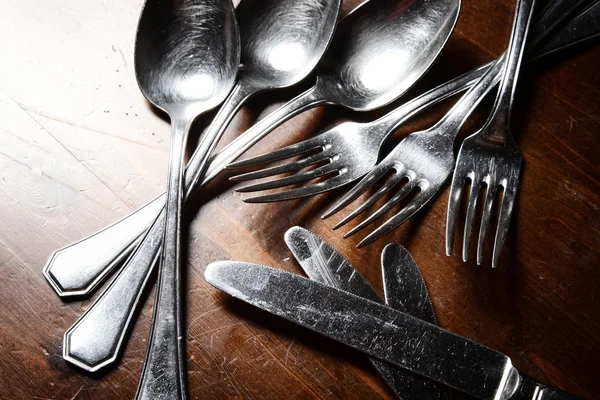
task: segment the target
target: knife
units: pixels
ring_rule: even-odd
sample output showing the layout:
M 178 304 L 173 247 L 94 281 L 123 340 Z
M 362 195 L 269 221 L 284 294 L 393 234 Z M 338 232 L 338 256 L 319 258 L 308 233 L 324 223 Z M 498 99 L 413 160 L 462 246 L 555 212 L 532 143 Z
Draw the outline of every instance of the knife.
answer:
M 448 386 L 482 400 L 519 400 L 523 399 L 540 400 L 576 399 L 576 397 L 554 388 L 542 385 L 522 375 L 513 367 L 510 359 L 501 353 L 424 321 L 386 306 L 293 274 L 271 268 L 249 263 L 230 261 L 211 263 L 206 269 L 205 277 L 210 284 L 232 296 L 371 355 Z
M 284 239 L 292 253 L 310 279 L 351 293 L 364 298 L 381 303 L 382 299 L 361 274 L 336 250 L 320 237 L 302 227 L 292 227 L 286 232 Z M 401 245 L 388 245 L 382 254 L 382 265 L 384 280 L 386 301 L 391 307 L 436 324 L 435 315 L 419 269 L 410 254 Z M 447 387 L 381 360 L 370 356 L 370 361 L 399 399 L 465 399 L 464 395 Z

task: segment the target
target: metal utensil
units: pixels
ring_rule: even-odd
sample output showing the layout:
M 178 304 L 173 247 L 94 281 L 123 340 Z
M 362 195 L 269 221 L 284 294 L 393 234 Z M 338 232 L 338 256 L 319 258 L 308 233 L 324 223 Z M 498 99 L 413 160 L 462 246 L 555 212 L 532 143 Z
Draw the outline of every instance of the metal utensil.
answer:
M 233 86 L 239 63 L 239 34 L 231 2 L 227 0 L 193 1 L 177 4 L 153 0 L 148 0 L 144 6 L 138 26 L 135 51 L 135 70 L 140 89 L 149 101 L 169 114 L 172 127 L 172 136 L 166 209 L 159 229 L 165 232 L 165 243 L 161 261 L 160 275 L 149 345 L 138 393 L 136 398 L 185 397 L 185 369 L 182 346 L 182 330 L 180 321 L 179 244 L 179 234 L 183 157 L 188 132 L 196 117 L 221 103 Z M 82 344 L 92 332 L 101 338 L 104 333 L 86 330 L 69 345 L 76 361 Z M 201 139 L 208 142 L 212 139 L 205 136 Z
M 205 277 L 210 284 L 234 297 L 364 352 L 479 399 L 499 400 L 504 399 L 574 399 L 571 395 L 535 382 L 522 375 L 513 367 L 510 359 L 505 355 L 417 318 L 380 304 L 305 278 L 279 270 L 247 263 L 224 261 L 211 264 L 206 268 Z
M 425 2 L 415 2 L 411 0 L 379 0 L 375 2 L 365 2 L 340 22 L 333 41 L 319 67 L 319 78 L 316 86 L 262 120 L 235 140 L 212 159 L 202 181 L 190 188 L 191 193 L 212 179 L 226 166 L 278 125 L 302 111 L 326 102 L 338 104 L 364 111 L 385 105 L 405 92 L 432 64 L 450 35 L 456 22 L 460 6 L 460 0 L 436 0 Z M 66 296 L 87 294 L 135 247 L 134 243 L 144 234 L 153 220 L 142 226 L 142 221 L 160 208 L 161 198 L 157 198 L 139 211 L 142 215 L 131 220 L 126 218 L 86 239 L 54 253 L 44 269 L 45 276 L 59 295 Z M 79 269 L 74 269 L 71 263 L 77 256 L 83 272 L 79 277 L 73 276 L 79 273 Z M 115 249 L 115 253 L 107 254 L 103 249 Z M 197 175 L 190 170 L 185 175 L 191 177 Z
M 231 169 L 253 167 L 295 157 L 293 161 L 261 169 L 231 177 L 231 181 L 243 181 L 264 178 L 299 170 L 293 180 L 302 180 L 307 173 L 300 170 L 307 166 L 319 163 L 321 178 L 316 182 L 304 182 L 302 186 L 285 189 L 281 191 L 243 199 L 249 203 L 276 202 L 315 195 L 336 189 L 363 176 L 373 169 L 377 163 L 380 150 L 387 138 L 402 124 L 408 119 L 429 107 L 463 90 L 470 88 L 490 67 L 491 63 L 460 76 L 421 95 L 375 121 L 364 123 L 347 122 L 337 126 L 313 138 L 261 155 L 234 162 L 226 168 Z M 541 14 L 532 43 L 541 43 L 567 17 L 571 17 L 578 10 L 567 1 L 556 0 Z M 557 48 L 545 46 L 543 51 L 546 55 L 566 46 L 565 41 L 554 39 L 563 35 L 570 38 L 573 32 L 579 32 L 592 25 L 577 18 L 551 39 Z M 291 178 L 287 176 L 269 181 L 237 188 L 237 192 L 252 192 L 286 186 Z M 346 196 L 335 204 L 323 217 L 327 217 L 341 210 L 362 193 L 357 186 L 353 191 L 353 196 Z M 339 227 L 359 214 L 354 213 L 335 227 Z M 586 32 L 583 37 L 598 34 L 598 32 Z M 540 57 L 537 53 L 531 56 L 536 59 Z
M 522 160 L 522 155 L 510 132 L 511 110 L 527 32 L 535 0 L 519 0 L 506 65 L 497 99 L 491 114 L 481 130 L 465 139 L 458 154 L 449 197 L 446 232 L 446 252 L 449 257 L 452 253 L 454 244 L 460 205 L 465 185 L 468 180 L 470 185 L 463 242 L 463 261 L 467 261 L 469 247 L 478 199 L 482 189 L 486 189 L 480 227 L 477 254 L 477 263 L 482 264 L 484 245 L 491 218 L 492 209 L 500 188 L 502 188 L 502 197 L 498 219 L 492 259 L 492 268 L 496 267 L 507 233 L 518 186 Z
M 89 294 L 132 250 L 152 223 L 156 215 L 164 204 L 164 198 L 160 196 L 123 219 L 87 238 L 54 252 L 43 269 L 46 278 L 53 288 L 61 297 L 82 296 Z M 552 40 L 558 47 L 545 46 L 546 50 L 560 50 L 569 47 L 569 41 L 562 36 L 571 32 L 580 32 L 582 36 L 576 35 L 575 40 L 583 40 L 596 37 L 600 30 L 600 25 L 594 24 L 585 24 L 581 27 L 573 21 Z M 571 6 L 569 1 L 556 0 L 552 3 L 560 3 L 562 7 L 562 13 L 556 13 L 561 16 L 569 16 L 576 8 Z M 194 189 L 201 187 L 208 183 L 211 178 L 204 178 Z M 359 170 L 356 174 L 356 179 L 366 173 Z M 594 10 L 598 9 L 597 2 Z
M 242 38 L 242 59 L 244 63 L 236 85 L 206 133 L 218 138 L 243 100 L 259 91 L 284 86 L 300 79 L 311 70 L 327 46 L 328 38 L 332 36 L 339 8 L 339 0 L 292 0 L 288 1 L 272 0 L 256 3 L 249 0 L 237 9 Z M 125 267 L 106 290 L 64 335 L 64 358 L 87 370 L 94 371 L 114 362 L 122 347 L 127 330 L 130 325 L 142 291 L 146 283 L 162 241 L 159 219 L 153 226 Z M 213 140 L 211 144 L 199 146 L 192 158 L 186 174 L 186 194 L 189 194 L 204 166 L 203 162 L 217 140 Z M 281 54 L 289 50 L 294 47 L 295 57 L 301 53 L 305 56 L 297 59 L 291 64 L 282 64 Z M 149 216 L 159 208 L 154 200 L 147 210 L 140 211 Z M 93 336 L 86 335 L 91 328 L 100 333 Z M 299 37 L 303 37 L 302 44 L 296 44 Z M 127 227 L 129 223 L 124 220 L 121 224 Z M 107 228 L 118 236 L 114 228 Z M 137 212 L 131 215 L 137 219 Z M 294 16 L 288 15 L 293 10 Z
M 348 292 L 370 300 L 382 303 L 383 301 L 362 275 L 340 254 L 326 242 L 312 232 L 299 227 L 292 227 L 285 233 L 285 240 L 292 253 L 310 279 Z M 388 245 L 384 250 L 381 258 L 385 289 L 386 302 L 390 307 L 435 324 L 436 319 L 428 293 L 418 267 L 408 252 L 401 245 Z M 397 396 L 401 399 L 461 399 L 465 397 L 455 391 L 383 361 L 370 357 L 371 362 Z
M 164 232 L 163 252 L 160 259 L 159 278 L 148 349 L 136 397 L 137 399 L 186 398 L 185 358 L 183 352 L 184 333 L 181 325 L 180 284 L 180 221 L 183 184 L 184 153 L 189 129 L 197 116 L 211 109 L 223 101 L 234 85 L 240 58 L 239 34 L 231 0 L 207 0 L 176 3 L 157 0 L 146 0 L 139 22 L 135 47 L 135 70 L 140 89 L 149 101 L 169 114 L 172 127 L 170 159 L 164 225 L 160 227 Z M 206 135 L 200 141 L 209 142 L 215 139 Z M 207 153 L 200 158 L 207 158 Z
M 454 167 L 454 156 L 452 143 L 471 110 L 460 110 L 461 106 L 479 85 L 493 86 L 500 75 L 499 60 L 496 60 L 494 79 L 482 78 L 455 106 L 440 123 L 426 131 L 410 135 L 397 146 L 354 187 L 326 212 L 325 216 L 331 215 L 347 205 L 366 191 L 374 184 L 393 172 L 393 176 L 374 194 L 351 213 L 340 221 L 333 229 L 339 228 L 365 211 L 390 192 L 397 191 L 388 201 L 367 218 L 347 233 L 345 237 L 353 235 L 389 211 L 407 197 L 413 195 L 411 199 L 398 211 L 359 243 L 358 247 L 365 246 L 390 232 L 402 224 L 429 202 L 438 191 L 442 188 Z M 527 10 L 519 8 L 525 14 L 515 21 L 514 32 L 522 34 L 531 16 L 531 8 Z M 465 111 L 458 125 L 449 117 L 452 113 Z M 510 51 L 519 50 L 509 46 L 509 51 L 501 57 L 512 57 Z M 476 98 L 472 105 L 477 104 Z M 485 89 L 479 95 L 483 96 Z M 545 29 L 544 34 L 549 33 Z

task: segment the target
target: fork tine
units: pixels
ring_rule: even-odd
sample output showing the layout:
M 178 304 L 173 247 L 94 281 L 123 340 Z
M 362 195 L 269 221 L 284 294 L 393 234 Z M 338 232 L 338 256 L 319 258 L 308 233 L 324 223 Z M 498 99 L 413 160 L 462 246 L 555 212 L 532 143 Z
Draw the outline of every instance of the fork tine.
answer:
M 332 172 L 336 172 L 336 168 L 332 168 L 331 164 L 327 164 L 309 171 L 301 173 L 267 182 L 250 185 L 236 189 L 239 192 L 249 192 L 265 190 L 283 187 L 319 177 Z
M 415 180 L 411 179 L 399 190 L 397 194 L 388 201 L 374 213 L 354 228 L 345 234 L 343 238 L 348 238 L 365 227 L 379 217 L 384 214 L 391 209 L 397 204 L 413 190 L 417 185 Z M 399 182 L 402 179 L 398 179 Z
M 315 150 L 322 146 L 321 142 L 317 142 L 313 139 L 310 139 L 294 144 L 266 153 L 234 162 L 228 165 L 225 169 L 233 169 L 263 164 L 280 160 L 298 155 L 310 151 Z
M 327 159 L 329 157 L 322 153 L 318 153 L 318 154 L 285 164 L 246 173 L 231 177 L 229 180 L 234 182 L 247 180 L 258 179 L 267 177 L 303 168 Z
M 474 224 L 476 208 L 481 187 L 481 181 L 472 176 L 471 182 L 471 186 L 468 203 L 464 230 L 463 245 L 462 254 L 464 263 L 468 260 L 468 253 L 471 241 L 472 231 L 473 224 Z
M 492 260 L 492 269 L 497 267 L 499 258 L 507 235 L 517 190 L 519 178 L 517 177 L 504 184 L 505 188 L 499 215 Z
M 455 170 L 452 182 L 448 204 L 446 231 L 446 252 L 447 256 L 451 256 L 453 252 L 458 220 L 459 210 L 463 191 L 466 179 L 458 170 Z
M 338 212 L 352 202 L 368 189 L 372 185 L 383 177 L 387 172 L 391 170 L 390 166 L 382 161 L 382 162 L 377 165 L 362 179 L 329 209 L 323 214 L 322 219 L 325 219 Z M 395 170 L 399 172 L 399 168 Z
M 384 236 L 392 231 L 412 217 L 433 195 L 435 191 L 431 192 L 422 192 L 409 204 L 392 217 L 366 237 L 357 245 L 357 248 L 361 248 Z M 424 196 L 422 200 L 417 200 L 422 196 Z
M 370 207 L 374 204 L 394 187 L 405 177 L 397 172 L 391 179 L 387 181 L 383 187 L 382 187 L 365 202 L 352 212 L 341 220 L 341 221 L 337 224 L 332 228 L 335 230 L 343 226 L 355 218 L 365 210 Z
M 311 185 L 291 189 L 276 193 L 253 197 L 244 200 L 244 202 L 251 203 L 259 203 L 276 202 L 296 199 L 320 194 L 337 188 L 347 183 L 343 175 L 339 175 Z
M 497 184 L 493 181 L 488 184 L 482 215 L 481 223 L 479 233 L 477 252 L 477 264 L 482 265 L 484 247 L 491 218 L 492 210 L 497 191 Z

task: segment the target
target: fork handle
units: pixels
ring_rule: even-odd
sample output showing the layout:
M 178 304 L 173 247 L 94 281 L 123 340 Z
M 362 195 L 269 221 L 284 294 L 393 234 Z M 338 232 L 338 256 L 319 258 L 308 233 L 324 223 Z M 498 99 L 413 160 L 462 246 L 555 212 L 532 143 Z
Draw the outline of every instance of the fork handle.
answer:
M 554 32 L 577 12 L 581 10 L 586 6 L 590 4 L 590 0 L 570 0 L 568 1 L 556 1 L 550 2 L 542 12 L 542 15 L 536 24 L 532 32 L 532 36 L 527 46 L 534 51 L 537 51 L 542 42 L 546 37 Z
M 535 0 L 518 0 L 516 14 L 513 27 L 513 31 L 507 53 L 506 65 L 501 80 L 501 84 L 495 104 L 489 119 L 495 125 L 495 129 L 485 129 L 481 131 L 489 132 L 495 141 L 503 142 L 507 141 L 510 135 L 508 128 L 510 119 L 510 115 L 522 59 L 525 47 L 526 38 L 533 12 Z

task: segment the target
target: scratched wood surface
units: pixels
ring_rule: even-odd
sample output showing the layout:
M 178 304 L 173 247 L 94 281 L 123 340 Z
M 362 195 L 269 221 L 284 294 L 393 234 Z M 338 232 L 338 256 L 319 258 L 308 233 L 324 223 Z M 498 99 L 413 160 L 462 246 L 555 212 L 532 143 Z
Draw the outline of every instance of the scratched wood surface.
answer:
M 508 354 L 522 371 L 538 380 L 591 399 L 600 392 L 597 366 L 600 361 L 599 253 L 600 201 L 600 99 L 599 50 L 592 47 L 579 53 L 548 60 L 524 71 L 515 108 L 513 129 L 525 157 L 520 193 L 500 268 L 496 270 L 444 255 L 444 235 L 448 188 L 436 198 L 433 204 L 391 235 L 360 251 L 353 248 L 363 235 L 346 240 L 331 229 L 344 213 L 322 222 L 318 217 L 342 191 L 302 201 L 262 205 L 246 205 L 223 176 L 195 198 L 185 226 L 187 359 L 190 397 L 267 399 L 337 398 L 342 399 L 391 398 L 391 394 L 362 354 L 219 294 L 202 279 L 208 262 L 224 259 L 252 261 L 302 273 L 282 240 L 286 229 L 297 224 L 315 231 L 335 246 L 381 291 L 379 255 L 385 244 L 397 240 L 411 251 L 423 271 L 441 326 Z M 150 107 L 137 89 L 133 68 L 134 32 L 142 0 L 57 1 L 7 0 L 0 3 L 0 298 L 0 399 L 132 399 L 144 360 L 154 295 L 150 292 L 118 365 L 98 374 L 87 374 L 62 361 L 62 334 L 90 304 L 90 300 L 65 302 L 56 297 L 40 273 L 51 252 L 90 234 L 132 211 L 164 190 L 169 144 L 168 122 Z M 514 5 L 512 0 L 465 0 L 458 25 L 439 62 L 407 97 L 501 54 L 507 45 Z M 290 120 L 250 152 L 256 154 L 305 138 L 347 118 L 368 120 L 380 114 L 358 115 L 332 107 L 322 107 Z M 225 140 L 229 140 L 311 82 L 285 91 L 260 95 L 243 108 L 229 128 Z M 401 127 L 395 139 L 432 124 L 453 102 L 449 102 Z M 467 124 L 464 135 L 478 128 L 489 107 L 489 103 Z M 356 0 L 344 0 L 343 15 L 360 3 Z M 195 138 L 209 119 L 198 121 Z

